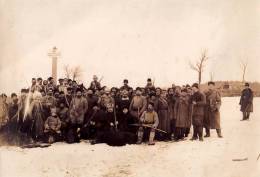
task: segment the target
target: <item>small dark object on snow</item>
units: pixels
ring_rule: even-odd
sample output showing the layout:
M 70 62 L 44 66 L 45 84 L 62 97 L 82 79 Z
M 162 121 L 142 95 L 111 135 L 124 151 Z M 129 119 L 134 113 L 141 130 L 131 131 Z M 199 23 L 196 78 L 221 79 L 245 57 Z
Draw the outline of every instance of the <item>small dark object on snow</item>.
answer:
M 246 158 L 242 159 L 232 159 L 232 161 L 247 161 L 248 159 L 249 158 Z

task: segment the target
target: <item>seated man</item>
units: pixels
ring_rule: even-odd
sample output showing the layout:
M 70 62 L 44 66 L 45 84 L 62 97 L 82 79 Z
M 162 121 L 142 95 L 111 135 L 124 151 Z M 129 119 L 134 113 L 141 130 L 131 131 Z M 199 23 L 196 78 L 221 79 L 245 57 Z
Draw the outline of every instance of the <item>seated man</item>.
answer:
M 142 124 L 139 128 L 138 133 L 138 139 L 137 144 L 141 144 L 142 142 L 144 131 L 145 130 L 150 130 L 149 137 L 149 141 L 148 145 L 154 145 L 155 127 L 156 129 L 159 123 L 158 115 L 154 110 L 154 105 L 153 103 L 149 103 L 148 106 L 147 111 L 144 111 L 140 119 L 140 120 Z
M 45 122 L 45 126 L 44 124 L 45 129 L 44 132 L 46 136 L 48 143 L 52 143 L 58 140 L 61 132 L 60 130 L 61 126 L 61 122 L 59 118 L 56 113 L 56 111 L 57 110 L 53 109 L 51 111 L 51 116 L 49 116 Z

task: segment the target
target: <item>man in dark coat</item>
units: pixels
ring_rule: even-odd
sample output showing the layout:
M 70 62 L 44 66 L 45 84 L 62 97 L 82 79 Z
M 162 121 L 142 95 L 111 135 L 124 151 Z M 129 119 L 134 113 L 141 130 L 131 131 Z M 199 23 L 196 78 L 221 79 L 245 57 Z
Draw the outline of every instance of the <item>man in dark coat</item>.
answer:
M 91 83 L 89 88 L 95 91 L 97 90 L 101 90 L 101 85 L 99 81 L 98 82 L 98 78 L 95 74 L 93 77 L 93 81 Z
M 129 125 L 134 123 L 134 122 L 130 115 L 129 110 L 129 108 L 131 101 L 128 95 L 128 92 L 125 88 L 122 92 L 122 96 L 119 98 L 118 102 L 116 102 L 118 113 L 118 122 L 119 122 L 118 126 L 119 130 L 124 131 L 130 131 L 134 127 Z
M 128 84 L 128 80 L 126 79 L 124 79 L 123 84 L 125 84 L 121 87 L 120 88 L 121 91 L 125 90 L 130 91 L 128 90 L 132 89 Z
M 145 87 L 145 94 L 148 95 L 153 91 L 155 91 L 155 87 L 154 84 L 153 84 L 151 79 L 149 77 L 147 80 L 147 85 Z
M 205 111 L 204 124 L 206 131 L 206 135 L 203 137 L 210 137 L 210 129 L 216 129 L 217 133 L 219 138 L 222 138 L 220 123 L 220 113 L 221 99 L 221 95 L 215 88 L 215 83 L 213 82 L 208 82 L 208 89 L 205 93 L 206 97 L 206 102 Z
M 254 96 L 253 92 L 249 86 L 249 83 L 245 83 L 245 88 L 243 89 L 239 104 L 241 105 L 241 109 L 240 109 L 243 114 L 243 119 L 240 121 L 249 120 L 250 114 L 252 111 L 253 113 L 253 96 Z
M 89 120 L 94 111 L 93 108 L 96 104 L 97 105 L 99 99 L 95 94 L 94 96 L 94 91 L 92 89 L 88 89 L 86 98 L 88 103 L 88 109 L 85 115 L 85 123 Z
M 191 140 L 197 140 L 199 135 L 199 140 L 202 141 L 203 141 L 203 125 L 204 111 L 204 107 L 206 103 L 206 98 L 204 94 L 200 91 L 199 90 L 199 85 L 196 83 L 192 85 L 192 89 L 194 93 L 193 94 L 191 97 L 191 103 L 193 107 L 192 110 L 192 121 L 194 132 L 193 131 L 193 136 Z

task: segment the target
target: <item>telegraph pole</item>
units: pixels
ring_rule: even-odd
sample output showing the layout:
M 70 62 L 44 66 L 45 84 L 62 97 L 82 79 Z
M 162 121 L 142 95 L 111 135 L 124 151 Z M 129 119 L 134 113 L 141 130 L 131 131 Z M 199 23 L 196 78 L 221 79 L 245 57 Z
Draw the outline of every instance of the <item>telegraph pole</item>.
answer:
M 52 57 L 52 76 L 54 80 L 55 84 L 57 84 L 57 60 L 60 55 L 60 54 L 57 49 L 56 46 L 54 46 L 51 51 L 51 52 L 48 53 L 48 55 L 51 59 Z

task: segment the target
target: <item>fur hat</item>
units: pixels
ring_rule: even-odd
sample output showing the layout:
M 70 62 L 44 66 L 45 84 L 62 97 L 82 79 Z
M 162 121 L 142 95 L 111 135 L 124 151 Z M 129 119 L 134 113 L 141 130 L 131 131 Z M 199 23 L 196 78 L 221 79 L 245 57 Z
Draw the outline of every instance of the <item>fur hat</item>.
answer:
M 194 87 L 198 89 L 199 87 L 198 83 L 195 83 L 191 86 Z

